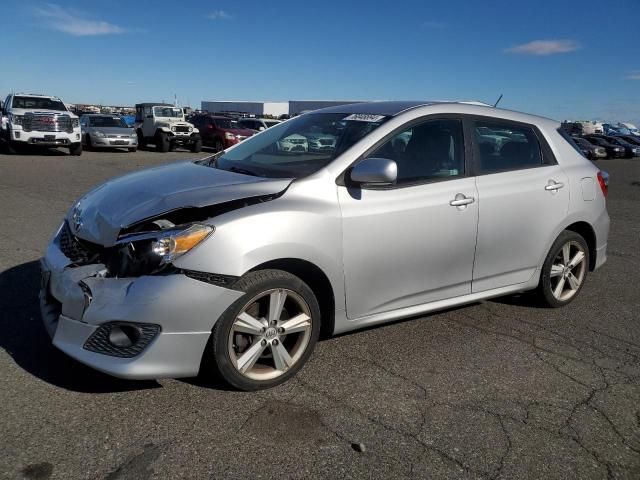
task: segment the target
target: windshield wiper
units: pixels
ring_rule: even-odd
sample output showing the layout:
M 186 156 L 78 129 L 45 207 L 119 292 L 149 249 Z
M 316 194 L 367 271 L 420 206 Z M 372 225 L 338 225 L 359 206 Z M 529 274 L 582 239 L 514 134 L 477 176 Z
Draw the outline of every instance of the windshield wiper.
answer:
M 229 171 L 237 173 L 242 174 L 253 176 L 262 176 L 248 169 L 234 166 L 230 166 L 227 171 Z

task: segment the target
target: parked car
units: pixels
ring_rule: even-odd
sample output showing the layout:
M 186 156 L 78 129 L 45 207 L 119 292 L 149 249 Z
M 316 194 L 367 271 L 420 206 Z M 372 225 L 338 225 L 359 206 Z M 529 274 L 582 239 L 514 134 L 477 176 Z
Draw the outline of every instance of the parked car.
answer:
M 294 152 L 292 153 L 309 152 L 309 144 L 306 136 L 298 134 L 292 134 L 280 139 L 277 143 L 277 149 L 281 152 Z
M 126 148 L 131 152 L 136 152 L 138 143 L 138 137 L 135 129 L 131 127 L 119 116 L 115 115 L 93 114 L 86 114 L 80 117 L 80 124 L 82 131 L 82 137 L 84 148 L 88 150 L 106 148 Z
M 605 263 L 609 221 L 606 208 L 607 176 L 582 156 L 556 121 L 491 107 L 456 103 L 378 102 L 333 107 L 306 114 L 271 128 L 219 154 L 199 161 L 172 163 L 116 178 L 86 194 L 69 210 L 42 259 L 41 315 L 55 346 L 85 364 L 112 375 L 127 378 L 193 377 L 202 365 L 214 367 L 232 386 L 249 391 L 274 386 L 294 376 L 310 357 L 320 333 L 339 333 L 491 298 L 535 289 L 548 307 L 564 307 L 579 295 L 589 273 Z M 281 152 L 277 145 L 282 139 L 314 130 L 338 136 L 337 148 L 316 154 Z M 479 152 L 483 133 L 507 129 L 516 139 L 491 152 Z M 402 151 L 395 150 L 397 136 L 410 139 Z
M 8 95 L 3 105 L 0 138 L 4 140 L 5 146 L 8 153 L 15 154 L 18 147 L 27 145 L 47 147 L 66 147 L 71 155 L 82 155 L 81 132 L 78 116 L 70 112 L 60 98 L 54 96 L 18 93 Z
M 258 118 L 240 118 L 237 122 L 241 127 L 258 131 L 263 131 L 282 122 L 279 120 L 268 119 Z
M 632 135 L 636 137 L 640 137 L 640 131 L 634 124 L 627 122 L 621 122 L 620 125 L 624 127 L 628 130 L 630 135 Z
M 632 144 L 633 145 L 640 146 L 640 136 L 632 135 L 624 135 L 619 137 Z
M 213 146 L 214 150 L 217 152 L 224 150 L 250 137 L 256 133 L 256 130 L 247 129 L 243 127 L 234 120 L 228 117 L 205 114 L 192 116 L 192 122 L 199 128 L 205 145 Z
M 615 136 L 613 137 L 608 137 L 605 139 L 612 144 L 624 148 L 624 157 L 630 158 L 640 156 L 640 147 L 627 141 L 621 136 Z
M 602 147 L 606 150 L 608 158 L 620 158 L 624 157 L 625 153 L 625 148 L 612 144 L 605 137 L 595 136 L 586 136 L 585 139 L 591 143 Z
M 143 148 L 149 143 L 154 144 L 157 151 L 164 152 L 173 150 L 180 145 L 196 153 L 201 151 L 202 145 L 202 139 L 198 130 L 194 125 L 185 120 L 183 109 L 169 104 L 157 103 L 141 103 L 135 105 L 136 111 L 135 127 L 138 137 L 138 145 Z
M 579 137 L 572 137 L 574 141 L 578 147 L 587 158 L 593 160 L 602 159 L 607 157 L 607 153 L 605 148 L 600 146 L 595 145 L 583 138 Z

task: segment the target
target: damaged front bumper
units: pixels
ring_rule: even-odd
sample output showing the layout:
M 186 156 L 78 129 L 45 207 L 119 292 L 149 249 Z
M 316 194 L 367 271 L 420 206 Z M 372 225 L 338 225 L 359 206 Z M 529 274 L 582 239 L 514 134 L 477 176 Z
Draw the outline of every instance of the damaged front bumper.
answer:
M 194 279 L 181 274 L 153 275 L 130 278 L 110 278 L 105 276 L 106 270 L 103 264 L 76 266 L 62 252 L 55 239 L 48 247 L 45 256 L 41 259 L 42 277 L 40 304 L 43 321 L 56 347 L 77 360 L 100 371 L 122 378 L 139 379 L 172 378 L 194 376 L 198 373 L 202 356 L 213 326 L 222 313 L 244 293 Z

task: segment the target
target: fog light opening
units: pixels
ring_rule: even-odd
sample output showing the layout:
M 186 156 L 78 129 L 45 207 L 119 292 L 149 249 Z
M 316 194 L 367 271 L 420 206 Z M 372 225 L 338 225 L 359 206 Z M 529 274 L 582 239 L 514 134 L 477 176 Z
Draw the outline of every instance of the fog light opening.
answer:
M 111 344 L 117 347 L 124 348 L 129 347 L 135 344 L 139 341 L 141 334 L 140 329 L 135 326 L 129 325 L 112 325 L 108 338 L 108 339 Z

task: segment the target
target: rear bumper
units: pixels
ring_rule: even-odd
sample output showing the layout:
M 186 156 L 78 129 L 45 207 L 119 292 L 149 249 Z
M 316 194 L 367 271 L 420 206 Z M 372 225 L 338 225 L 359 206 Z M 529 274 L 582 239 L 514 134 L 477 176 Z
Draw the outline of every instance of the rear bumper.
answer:
M 107 278 L 103 276 L 104 265 L 91 265 L 73 267 L 54 241 L 49 246 L 41 264 L 44 279 L 40 295 L 40 305 L 43 322 L 56 347 L 77 360 L 100 371 L 123 378 L 139 379 L 184 377 L 197 375 L 204 350 L 214 324 L 226 309 L 244 293 L 195 280 L 180 274 L 123 278 Z M 105 351 L 101 353 L 87 349 L 87 341 L 100 327 L 114 322 L 136 325 L 151 324 L 160 326 L 158 333 L 135 355 L 124 358 Z

